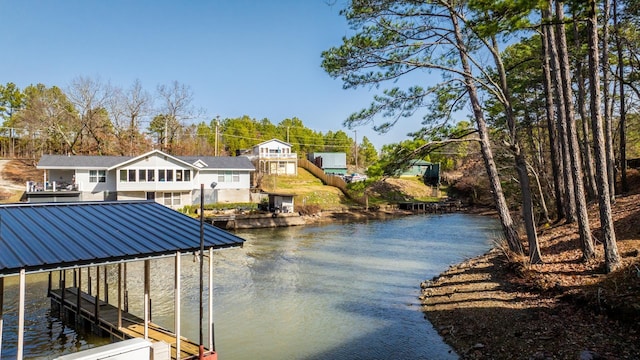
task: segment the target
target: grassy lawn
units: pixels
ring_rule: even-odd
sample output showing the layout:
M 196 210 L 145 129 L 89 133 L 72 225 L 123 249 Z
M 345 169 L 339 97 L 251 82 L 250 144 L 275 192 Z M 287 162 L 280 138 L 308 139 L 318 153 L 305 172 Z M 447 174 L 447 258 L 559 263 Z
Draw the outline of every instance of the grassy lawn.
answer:
M 298 175 L 294 176 L 288 175 L 265 175 L 262 180 L 261 187 L 266 192 L 294 194 L 296 206 L 309 205 L 317 205 L 324 209 L 335 209 L 359 205 L 345 197 L 340 190 L 334 187 L 323 185 L 320 180 L 304 169 L 298 167 Z M 441 189 L 435 197 L 433 188 L 424 185 L 419 177 L 405 177 L 401 178 L 391 178 L 383 180 L 370 180 L 349 184 L 348 188 L 354 198 L 364 198 L 366 192 L 370 205 L 381 205 L 406 201 L 433 202 L 441 200 L 445 195 Z
M 334 209 L 348 207 L 351 203 L 338 188 L 323 185 L 321 181 L 306 170 L 302 168 L 298 168 L 298 174 L 294 176 L 292 175 L 266 175 L 262 178 L 261 187 L 264 191 L 276 193 L 293 194 L 296 206 L 307 205 L 317 205 L 324 209 Z

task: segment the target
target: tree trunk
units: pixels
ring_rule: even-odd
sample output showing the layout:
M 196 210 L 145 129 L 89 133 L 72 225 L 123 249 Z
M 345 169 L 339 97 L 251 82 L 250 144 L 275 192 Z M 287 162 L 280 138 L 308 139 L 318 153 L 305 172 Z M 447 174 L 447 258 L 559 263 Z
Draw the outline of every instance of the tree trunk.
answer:
M 511 139 L 511 149 L 515 158 L 515 164 L 519 180 L 522 198 L 522 213 L 529 246 L 529 257 L 532 264 L 542 263 L 537 235 L 533 210 L 533 202 L 526 160 L 521 148 L 518 137 L 516 126 L 516 122 L 512 107 L 510 91 L 508 85 L 506 72 L 500 56 L 496 38 L 492 37 L 493 56 L 500 79 L 500 85 L 504 98 L 504 105 L 507 122 Z
M 542 215 L 544 220 L 546 224 L 550 223 L 549 215 L 542 187 L 539 177 L 535 170 L 532 166 L 529 166 L 529 169 L 534 176 L 541 201 L 540 199 L 540 205 L 542 209 Z
M 561 37 L 560 32 L 561 26 L 556 25 L 555 29 L 550 27 L 549 36 L 550 44 L 549 48 L 551 56 L 552 73 L 555 77 L 553 82 L 556 93 L 556 102 L 557 112 L 556 110 L 559 147 L 562 161 L 561 168 L 563 169 L 564 191 L 565 218 L 568 223 L 576 222 L 576 207 L 574 189 L 574 181 L 569 170 L 571 162 L 569 151 L 569 142 L 566 129 L 567 119 L 565 97 L 566 88 L 562 78 L 562 70 L 560 62 L 561 54 L 559 54 L 559 47 L 557 44 Z M 563 21 L 556 16 L 555 22 Z M 562 2 L 559 1 L 561 7 Z
M 586 183 L 587 195 L 589 199 L 595 199 L 596 194 L 594 169 L 591 148 L 591 144 L 589 140 L 588 117 L 586 106 L 586 96 L 584 72 L 583 59 L 580 55 L 581 44 L 578 29 L 578 21 L 573 21 L 574 47 L 577 54 L 576 59 L 576 79 L 578 92 L 577 97 L 578 112 L 582 123 L 582 145 L 583 163 L 583 167 L 586 173 Z
M 620 258 L 617 248 L 614 226 L 612 219 L 612 212 L 609 191 L 608 177 L 606 170 L 606 151 L 603 125 L 600 110 L 599 63 L 597 16 L 597 6 L 595 0 L 589 0 L 589 17 L 588 21 L 589 29 L 589 46 L 590 92 L 591 96 L 590 103 L 592 131 L 594 138 L 594 149 L 596 165 L 596 174 L 601 228 L 605 252 L 605 264 L 607 272 L 611 272 L 620 266 Z
M 615 202 L 615 157 L 613 145 L 613 139 L 611 103 L 609 96 L 609 74 L 610 70 L 609 65 L 609 26 L 608 28 L 610 12 L 609 0 L 603 1 L 602 56 L 602 73 L 603 89 L 604 113 L 605 135 L 605 142 L 608 180 L 609 184 L 609 194 L 612 202 Z
M 471 73 L 471 69 L 467 57 L 466 46 L 463 40 L 457 17 L 453 10 L 449 9 L 461 63 L 463 68 L 465 85 L 469 93 L 469 96 L 480 139 L 480 144 L 484 162 L 496 206 L 507 244 L 510 250 L 517 254 L 524 254 L 523 248 L 508 208 L 501 185 L 497 169 L 494 161 L 487 129 L 486 123 L 475 84 Z
M 620 25 L 617 18 L 618 13 L 617 0 L 613 0 L 615 37 L 616 41 L 616 48 L 618 61 L 619 79 L 620 116 L 619 133 L 620 151 L 619 149 L 620 157 L 621 187 L 622 193 L 627 193 L 629 189 L 627 178 L 626 144 L 626 103 L 624 81 L 624 73 L 622 43 L 620 36 Z
M 557 36 L 557 42 L 559 49 L 559 54 L 561 74 L 564 89 L 563 93 L 566 115 L 565 117 L 568 142 L 568 147 L 570 158 L 570 168 L 566 168 L 565 171 L 570 173 L 575 187 L 574 192 L 576 207 L 576 214 L 579 227 L 579 231 L 582 248 L 583 258 L 586 260 L 593 258 L 595 254 L 588 217 L 587 205 L 584 193 L 582 166 L 580 156 L 580 151 L 577 136 L 573 103 L 573 95 L 571 84 L 570 64 L 569 63 L 565 29 L 563 23 L 559 21 Z M 556 15 L 559 20 L 564 20 L 563 2 L 557 0 L 556 5 Z
M 546 117 L 547 123 L 551 156 L 551 163 L 555 197 L 556 215 L 558 220 L 565 217 L 563 198 L 563 177 L 562 170 L 560 166 L 562 162 L 559 145 L 555 120 L 554 100 L 550 56 L 551 58 L 550 49 L 551 33 L 553 30 L 550 25 L 543 25 L 542 30 L 543 66 L 544 82 Z M 542 9 L 542 17 L 547 24 L 551 24 L 551 14 L 549 9 Z
M 535 264 L 541 263 L 542 261 L 536 230 L 533 209 L 533 204 L 529 178 L 528 175 L 526 160 L 521 150 L 518 148 L 515 158 L 517 170 L 521 188 L 523 201 L 522 214 L 524 221 L 527 234 L 529 249 L 529 257 L 530 263 Z

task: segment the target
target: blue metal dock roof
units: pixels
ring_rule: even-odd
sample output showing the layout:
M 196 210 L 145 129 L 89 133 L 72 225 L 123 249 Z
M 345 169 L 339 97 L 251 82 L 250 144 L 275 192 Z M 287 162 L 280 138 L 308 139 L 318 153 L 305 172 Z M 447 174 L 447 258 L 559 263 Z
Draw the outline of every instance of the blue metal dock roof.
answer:
M 27 273 L 50 270 L 167 256 L 179 252 L 192 252 L 200 249 L 200 221 L 178 212 L 153 201 L 132 201 L 128 202 L 90 202 L 15 204 L 0 205 L 0 276 L 16 275 L 23 267 Z M 242 246 L 244 239 L 206 223 L 204 229 L 204 243 L 206 249 Z

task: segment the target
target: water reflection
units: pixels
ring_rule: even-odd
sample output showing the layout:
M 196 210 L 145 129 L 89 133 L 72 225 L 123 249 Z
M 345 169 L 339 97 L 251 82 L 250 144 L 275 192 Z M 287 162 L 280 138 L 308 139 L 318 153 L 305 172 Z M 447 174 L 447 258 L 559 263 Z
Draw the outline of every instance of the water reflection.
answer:
M 498 231 L 497 223 L 489 219 L 459 214 L 432 216 L 414 216 L 386 221 L 244 231 L 236 233 L 248 240 L 243 248 L 216 252 L 214 258 L 214 313 L 217 349 L 221 359 L 311 359 L 330 358 L 353 359 L 430 359 L 457 358 L 423 318 L 417 298 L 421 281 L 433 277 L 450 265 L 485 251 Z M 46 297 L 46 276 L 36 275 L 28 278 L 28 326 L 26 330 L 28 358 L 49 358 L 105 342 L 88 334 L 78 334 L 49 314 L 49 303 Z M 170 329 L 174 329 L 173 290 L 173 258 L 152 262 L 153 321 Z M 183 336 L 197 340 L 198 334 L 198 267 L 192 256 L 183 256 L 182 261 Z M 5 287 L 5 331 L 1 358 L 15 358 L 15 304 L 17 284 L 8 280 Z M 142 314 L 142 263 L 128 264 L 130 312 Z M 111 285 L 110 301 L 116 302 L 115 287 Z M 115 282 L 114 267 L 109 272 L 109 282 Z

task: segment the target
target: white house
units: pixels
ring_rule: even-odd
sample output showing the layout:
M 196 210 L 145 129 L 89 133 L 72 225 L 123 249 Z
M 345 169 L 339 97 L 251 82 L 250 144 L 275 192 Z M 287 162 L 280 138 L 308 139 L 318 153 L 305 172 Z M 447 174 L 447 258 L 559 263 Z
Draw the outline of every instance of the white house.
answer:
M 136 157 L 122 156 L 77 156 L 43 155 L 36 168 L 45 170 L 43 182 L 44 186 L 30 186 L 27 192 L 27 196 L 31 202 L 55 200 L 65 192 L 75 192 L 77 200 L 85 201 L 118 200 L 153 200 L 173 208 L 177 208 L 187 205 L 200 204 L 200 184 L 204 184 L 205 203 L 226 202 L 250 202 L 250 174 L 256 169 L 246 156 L 229 157 L 174 156 L 155 150 Z
M 267 174 L 290 175 L 297 175 L 297 154 L 291 152 L 291 144 L 285 142 L 277 139 L 272 139 L 256 145 L 252 148 L 252 158 L 257 159 L 257 163 L 259 172 Z

